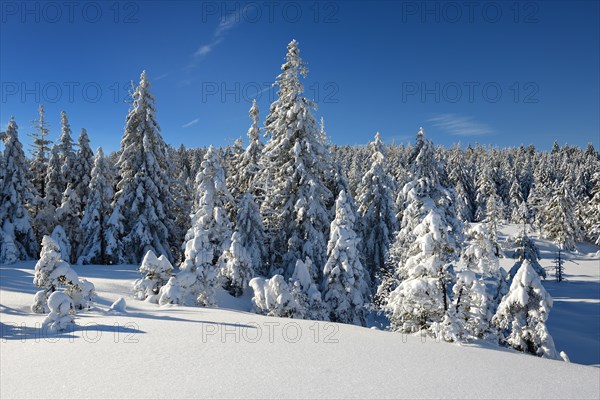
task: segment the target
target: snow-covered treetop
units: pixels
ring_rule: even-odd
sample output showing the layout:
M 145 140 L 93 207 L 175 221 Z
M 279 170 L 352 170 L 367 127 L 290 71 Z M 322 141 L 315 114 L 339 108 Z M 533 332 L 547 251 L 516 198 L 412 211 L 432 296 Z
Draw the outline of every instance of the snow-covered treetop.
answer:
M 78 144 L 80 148 L 79 151 L 81 152 L 84 147 L 89 148 L 90 139 L 85 128 L 82 128 L 78 140 Z
M 413 151 L 411 167 L 411 173 L 413 178 L 419 178 L 421 189 L 428 193 L 438 184 L 439 178 L 438 162 L 435 158 L 435 151 L 431 142 L 425 138 L 425 132 L 422 127 L 417 134 L 416 145 Z
M 276 85 L 280 88 L 278 92 L 279 97 L 293 97 L 302 94 L 304 90 L 303 86 L 299 79 L 299 76 L 305 77 L 308 73 L 308 69 L 300 56 L 300 52 L 297 40 L 292 40 L 288 45 L 288 51 L 286 57 L 286 62 L 281 67 L 282 73 L 278 76 L 274 85 Z
M 377 161 L 382 162 L 382 156 L 386 157 L 388 153 L 388 149 L 383 142 L 380 132 L 376 132 L 374 137 L 374 141 L 370 142 L 367 147 L 370 151 L 372 155 L 371 158 L 373 162 Z
M 249 111 L 249 115 L 253 122 L 247 133 L 248 138 L 249 138 L 251 143 L 255 141 L 259 140 L 260 129 L 258 124 L 259 118 L 259 109 L 257 103 L 255 98 Z
M 541 282 L 539 274 L 533 268 L 528 260 L 525 260 L 515 275 L 511 284 L 509 293 L 505 299 L 503 299 L 503 303 L 519 305 L 526 308 L 530 302 L 530 298 L 533 297 L 533 307 L 538 307 L 547 316 L 542 320 L 545 320 L 553 305 L 553 301 L 551 297 L 543 286 Z
M 196 177 L 196 183 L 202 191 L 198 191 L 202 194 L 199 204 L 204 205 L 208 204 L 213 205 L 213 201 L 225 200 L 226 201 L 232 201 L 232 197 L 227 188 L 225 178 L 225 173 L 218 154 L 213 145 L 210 145 L 204 156 L 201 164 L 201 168 Z M 226 204 L 218 201 L 217 206 L 222 207 Z M 217 195 L 218 197 L 212 198 Z
M 66 112 L 62 110 L 61 115 L 61 135 L 59 139 L 59 149 L 63 159 L 73 159 L 75 155 L 73 151 L 73 140 L 71 134 L 72 133 Z
M 352 227 L 355 222 L 356 215 L 352 209 L 351 203 L 345 191 L 341 190 L 336 201 L 335 216 L 335 221 L 342 221 Z

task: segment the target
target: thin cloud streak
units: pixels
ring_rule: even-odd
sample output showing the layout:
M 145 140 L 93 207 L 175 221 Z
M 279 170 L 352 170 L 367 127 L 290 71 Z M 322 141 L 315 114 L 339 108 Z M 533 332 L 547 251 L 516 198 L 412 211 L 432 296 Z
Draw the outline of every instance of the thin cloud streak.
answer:
M 199 122 L 199 118 L 197 118 L 183 125 L 182 126 L 183 129 L 190 127 L 198 123 Z
M 455 114 L 441 114 L 427 120 L 433 122 L 433 126 L 440 128 L 453 135 L 460 136 L 480 136 L 493 134 L 493 130 L 487 125 L 476 121 L 471 117 L 462 116 Z
M 158 81 L 163 79 L 169 76 L 170 74 L 170 72 L 168 72 L 163 74 L 162 74 L 154 78 L 154 81 Z
M 200 58 L 205 56 L 211 53 L 216 46 L 220 44 L 223 40 L 226 33 L 233 28 L 240 22 L 241 18 L 241 14 L 242 10 L 235 13 L 229 14 L 219 23 L 213 34 L 213 38 L 211 42 L 207 44 L 203 45 L 196 50 L 193 55 L 196 58 Z

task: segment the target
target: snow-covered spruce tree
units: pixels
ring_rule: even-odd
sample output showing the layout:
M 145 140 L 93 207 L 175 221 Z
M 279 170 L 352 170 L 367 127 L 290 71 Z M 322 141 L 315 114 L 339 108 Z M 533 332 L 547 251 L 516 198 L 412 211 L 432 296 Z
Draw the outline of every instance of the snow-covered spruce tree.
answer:
M 503 298 L 493 319 L 493 323 L 499 331 L 501 342 L 520 351 L 530 353 L 544 358 L 559 359 L 551 336 L 545 324 L 552 305 L 552 299 L 541 283 L 538 275 L 527 260 L 525 260 L 514 277 L 508 294 Z
M 548 166 L 540 165 L 536 171 L 535 175 L 535 179 L 532 185 L 527 201 L 530 211 L 532 222 L 532 226 L 541 231 L 545 223 L 546 214 L 544 211 L 548 200 L 551 196 L 550 189 L 552 187 L 552 183 L 547 176 L 547 172 L 540 172 Z
M 189 176 L 188 170 L 179 163 L 170 162 L 171 170 L 171 192 L 173 196 L 174 231 L 172 235 L 175 245 L 171 247 L 173 255 L 178 263 L 182 261 L 181 243 L 184 242 L 186 232 L 189 230 L 191 222 L 190 218 L 192 203 L 192 197 L 193 181 Z
M 47 139 L 49 132 L 49 126 L 46 121 L 44 107 L 41 103 L 39 109 L 39 119 L 31 121 L 36 124 L 33 127 L 37 132 L 28 135 L 32 138 L 31 151 L 32 159 L 30 165 L 30 172 L 31 180 L 39 196 L 43 199 L 46 194 L 45 185 L 46 175 L 46 171 L 48 168 L 48 160 L 51 141 Z
M 62 203 L 60 207 L 56 209 L 55 219 L 58 225 L 65 231 L 68 242 L 69 242 L 70 252 L 66 260 L 72 263 L 76 262 L 81 244 L 81 216 L 84 212 L 80 208 L 82 204 L 79 196 L 75 189 L 75 183 L 69 183 L 62 197 Z
M 2 179 L 0 183 L 0 264 L 7 264 L 30 257 L 37 255 L 38 248 L 29 213 L 26 206 L 34 200 L 34 188 L 29 182 L 27 160 L 18 137 L 18 127 L 12 117 L 3 136 L 4 150 L 0 166 L 2 170 Z
M 94 160 L 94 166 L 91 172 L 91 180 L 89 184 L 89 195 L 87 204 L 81 224 L 82 240 L 81 253 L 77 261 L 78 264 L 108 264 L 109 260 L 106 253 L 107 243 L 107 237 L 106 239 L 108 219 L 111 213 L 111 204 L 113 197 L 113 179 L 111 167 L 104 155 L 102 148 L 99 148 Z
M 348 181 L 341 161 L 336 158 L 336 151 L 337 147 L 332 143 L 325 130 L 324 119 L 322 116 L 320 122 L 320 130 L 319 134 L 321 142 L 328 154 L 323 166 L 324 167 L 323 174 L 324 183 L 332 195 L 330 196 L 329 200 L 325 205 L 327 209 L 334 213 L 335 204 L 340 192 L 343 190 L 348 194 L 350 194 Z M 350 198 L 353 208 L 354 206 L 354 200 Z
M 281 68 L 282 72 L 277 78 L 275 85 L 279 86 L 278 97 L 273 103 L 265 122 L 266 135 L 269 139 L 263 150 L 262 159 L 261 183 L 263 183 L 265 197 L 260 209 L 271 238 L 270 248 L 272 269 L 282 268 L 286 277 L 290 277 L 297 260 L 310 258 L 316 266 L 314 271 L 319 275 L 326 260 L 326 236 L 331 216 L 325 206 L 331 196 L 323 181 L 323 172 L 326 168 L 328 154 L 321 142 L 318 126 L 312 112 L 316 105 L 302 96 L 303 86 L 299 76 L 306 76 L 307 69 L 299 55 L 298 41 L 293 40 L 288 46 L 286 61 Z
M 268 276 L 267 263 L 268 253 L 266 237 L 259 210 L 251 193 L 245 193 L 238 206 L 236 224 L 236 231 L 239 235 L 240 244 L 248 252 L 252 265 L 252 269 L 255 275 Z
M 61 115 L 61 134 L 56 145 L 58 151 L 61 168 L 60 172 L 61 176 L 60 185 L 57 189 L 62 193 L 67 189 L 67 185 L 75 181 L 74 169 L 76 154 L 73 148 L 73 140 L 71 135 L 72 133 L 66 112 L 62 110 Z
M 359 257 L 359 239 L 354 231 L 355 223 L 355 214 L 348 197 L 345 191 L 341 191 L 336 202 L 336 211 L 335 218 L 331 224 L 328 251 L 329 258 L 324 268 L 322 289 L 323 299 L 331 321 L 361 325 L 365 326 L 365 305 L 370 291 L 366 281 L 366 275 Z
M 309 257 L 305 261 L 297 260 L 292 276 L 289 280 L 292 296 L 301 309 L 300 313 L 295 318 L 318 320 L 328 320 L 328 311 L 322 301 L 322 295 L 312 277 L 316 275 L 314 271 L 315 266 Z
M 544 211 L 544 224 L 542 228 L 542 232 L 546 239 L 552 240 L 558 247 L 564 250 L 576 250 L 575 242 L 581 239 L 581 233 L 578 219 L 575 214 L 575 210 L 577 202 L 564 179 L 560 184 L 555 183 L 553 186 L 552 195 L 548 202 Z
M 173 228 L 173 201 L 169 190 L 170 184 L 166 154 L 166 146 L 160 134 L 160 129 L 155 117 L 154 98 L 150 92 L 150 83 L 144 70 L 140 77 L 140 82 L 132 95 L 132 106 L 126 118 L 125 131 L 121 143 L 120 156 L 117 164 L 120 179 L 116 186 L 117 191 L 113 203 L 113 212 L 109 221 L 109 232 L 112 237 L 108 244 L 106 252 L 112 263 L 138 263 L 148 250 L 152 250 L 156 253 L 163 254 L 172 262 L 173 258 L 170 249 L 171 245 L 170 241 Z
M 362 251 L 371 285 L 376 285 L 381 282 L 383 269 L 387 254 L 397 226 L 394 198 L 393 193 L 395 188 L 393 180 L 388 171 L 386 159 L 387 150 L 381 139 L 381 135 L 377 133 L 374 141 L 367 146 L 371 154 L 370 158 L 371 166 L 365 174 L 358 189 L 358 212 L 361 218 L 360 232 L 363 240 L 362 245 Z
M 358 194 L 358 189 L 362 180 L 363 174 L 363 159 L 364 155 L 356 145 L 353 149 L 352 156 L 351 165 L 347 173 L 350 190 L 350 194 L 354 195 L 356 197 Z
M 547 275 L 545 270 L 539 263 L 541 256 L 538 248 L 532 238 L 527 235 L 525 230 L 522 230 L 515 239 L 515 244 L 516 248 L 512 258 L 517 260 L 515 264 L 509 272 L 510 279 L 513 279 L 519 269 L 524 261 L 528 261 L 530 267 L 538 273 L 538 275 L 545 279 Z
M 135 281 L 133 286 L 134 298 L 141 300 L 146 300 L 154 303 L 158 303 L 158 295 L 161 287 L 165 285 L 170 278 L 173 267 L 166 257 L 163 255 L 157 258 L 155 254 L 152 250 L 149 250 L 144 257 L 138 271 L 145 276 Z
M 53 219 L 55 210 L 62 204 L 62 195 L 66 187 L 61 190 L 63 183 L 61 172 L 61 163 L 59 151 L 59 148 L 56 144 L 51 150 L 45 182 L 46 195 L 44 199 L 44 209 L 40 210 L 46 230 L 50 231 L 51 233 L 54 223 Z
M 489 233 L 489 227 L 485 224 L 477 224 L 466 230 L 469 240 L 461 255 L 461 259 L 466 267 L 468 269 L 483 275 L 496 275 L 499 269 L 499 262 L 498 257 L 499 249 L 499 245 L 493 241 Z
M 56 209 L 55 219 L 56 223 L 64 228 L 71 245 L 71 253 L 68 261 L 75 264 L 82 249 L 82 239 L 81 222 L 88 199 L 89 187 L 91 171 L 93 163 L 93 154 L 89 146 L 89 139 L 85 130 L 83 128 L 79 140 L 79 149 L 71 161 L 72 166 L 64 180 L 68 182 L 65 190 L 62 195 L 62 201 L 60 207 Z M 64 145 L 67 149 L 70 147 L 70 135 L 64 134 L 62 135 L 67 138 Z M 70 156 L 65 156 L 65 164 Z M 66 151 L 66 155 L 73 152 Z M 61 173 L 65 174 L 64 169 Z
M 423 128 L 417 135 L 417 143 L 410 158 L 411 162 L 411 181 L 404 186 L 403 191 L 407 204 L 403 213 L 401 228 L 391 249 L 388 264 L 389 275 L 383 281 L 378 290 L 378 297 L 383 309 L 389 316 L 391 330 L 409 333 L 431 328 L 437 329 L 436 324 L 441 323 L 449 306 L 449 302 L 447 294 L 448 286 L 452 279 L 453 263 L 458 256 L 462 227 L 455 217 L 451 204 L 452 194 L 440 185 L 438 165 L 434 157 L 433 143 L 425 139 Z
M 487 156 L 480 168 L 482 169 L 476 183 L 476 203 L 477 205 L 475 213 L 475 221 L 484 221 L 489 214 L 488 211 L 488 206 L 492 204 L 496 207 L 498 206 L 498 197 L 495 183 L 492 175 L 493 175 L 492 167 L 490 161 Z M 490 200 L 491 197 L 495 201 Z
M 220 275 L 224 283 L 224 287 L 233 295 L 237 297 L 241 296 L 247 287 L 249 282 L 255 275 L 252 260 L 249 252 L 242 243 L 241 235 L 237 231 L 232 234 L 230 247 L 224 251 L 219 261 L 220 267 Z
M 85 128 L 82 128 L 81 132 L 78 138 L 78 148 L 74 162 L 73 171 L 73 188 L 79 197 L 80 203 L 79 208 L 81 211 L 80 219 L 83 215 L 83 212 L 88 202 L 89 190 L 89 186 L 91 179 L 91 174 L 94 164 L 94 155 L 89 145 L 90 141 Z
M 456 282 L 452 288 L 453 301 L 446 315 L 446 325 L 448 320 L 452 321 L 456 323 L 452 328 L 453 333 L 450 341 L 470 339 L 482 339 L 488 335 L 490 326 L 490 322 L 493 315 L 493 293 L 487 291 L 485 283 L 481 276 L 473 271 L 467 270 L 456 273 Z M 443 339 L 448 340 L 444 335 L 444 326 L 441 331 Z
M 198 304 L 204 306 L 215 306 L 215 291 L 218 280 L 218 260 L 230 244 L 232 226 L 224 206 L 234 200 L 226 187 L 224 172 L 218 155 L 213 146 L 210 146 L 202 162 L 201 169 L 196 178 L 198 201 L 197 208 L 192 216 L 192 226 L 186 235 L 185 252 L 185 259 L 180 267 L 182 276 L 178 278 L 195 297 Z M 187 287 L 188 279 L 183 279 L 183 275 L 191 274 L 196 278 L 193 287 Z
M 524 201 L 521 190 L 521 186 L 517 178 L 515 177 L 512 182 L 509 193 L 509 205 L 507 215 L 512 223 L 523 223 L 523 209 L 522 209 Z
M 259 110 L 255 99 L 249 111 L 249 115 L 252 120 L 252 124 L 247 133 L 249 143 L 244 152 L 240 154 L 235 163 L 235 168 L 227 177 L 227 182 L 231 192 L 235 199 L 239 201 L 246 192 L 249 192 L 256 196 L 259 192 L 260 186 L 259 182 L 257 182 L 260 169 L 260 159 L 264 146 L 260 140 Z
M 503 203 L 501 198 L 495 192 L 491 193 L 486 202 L 485 211 L 485 215 L 482 221 L 487 225 L 489 237 L 493 243 L 497 243 L 497 239 L 498 225 L 503 221 L 504 211 Z M 496 254 L 499 255 L 499 248 Z
M 71 252 L 71 244 L 67 235 L 64 229 L 61 225 L 56 225 L 53 230 L 50 236 L 58 244 L 61 251 L 61 258 L 68 262 Z
M 593 243 L 600 246 L 600 172 L 597 172 L 594 176 L 595 184 L 592 190 L 592 196 L 585 208 L 584 219 L 584 225 L 586 229 L 586 237 Z
M 456 280 L 452 292 L 453 303 L 447 313 L 447 319 L 455 322 L 456 326 L 448 326 L 454 329 L 452 340 L 477 339 L 489 337 L 494 333 L 490 328 L 490 321 L 497 308 L 499 301 L 507 291 L 505 274 L 499 267 L 499 262 L 497 256 L 497 245 L 490 240 L 487 224 L 477 224 L 467 230 L 469 241 L 462 254 L 461 259 L 466 269 L 457 273 Z M 442 324 L 442 335 L 448 325 Z
M 469 167 L 459 146 L 457 145 L 451 149 L 448 161 L 449 172 L 448 177 L 454 188 L 455 193 L 457 218 L 464 222 L 471 222 L 474 218 L 474 191 L 473 184 Z
M 227 187 L 231 194 L 237 200 L 241 193 L 238 193 L 236 188 L 232 187 L 237 183 L 239 170 L 239 164 L 243 156 L 244 150 L 242 137 L 238 137 L 233 142 L 233 144 L 218 148 L 217 151 L 220 157 L 222 165 L 225 171 L 226 181 Z M 234 216 L 235 208 L 233 203 L 227 207 L 230 218 L 234 220 L 235 214 Z M 234 180 L 228 179 L 233 176 Z

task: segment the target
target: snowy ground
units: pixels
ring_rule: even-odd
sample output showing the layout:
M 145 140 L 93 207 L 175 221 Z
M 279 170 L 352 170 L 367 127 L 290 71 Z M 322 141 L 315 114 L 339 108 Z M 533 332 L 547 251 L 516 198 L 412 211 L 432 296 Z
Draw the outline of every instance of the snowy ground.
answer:
M 78 314 L 76 330 L 56 336 L 45 335 L 38 329 L 44 317 L 30 313 L 29 307 L 35 292 L 32 282 L 33 261 L 0 267 L 0 324 L 2 331 L 0 350 L 0 398 L 196 398 L 200 397 L 249 398 L 440 398 L 600 398 L 600 369 L 575 363 L 600 365 L 600 248 L 581 246 L 581 254 L 567 254 L 572 261 L 566 264 L 567 281 L 559 284 L 548 279 L 544 284 L 556 300 L 548 324 L 558 349 L 566 351 L 573 363 L 545 360 L 484 344 L 456 345 L 353 326 L 264 317 L 248 313 L 249 298 L 234 299 L 222 292 L 219 298 L 221 309 L 162 307 L 130 299 L 130 285 L 138 276 L 134 266 L 97 266 L 75 267 L 78 274 L 94 282 L 99 294 L 98 304 L 93 310 Z M 127 312 L 117 313 L 108 311 L 109 305 L 121 296 L 127 298 Z M 544 241 L 536 240 L 546 258 L 555 248 Z M 502 230 L 505 236 L 515 233 L 517 227 L 509 226 Z M 513 260 L 504 258 L 502 265 L 509 268 Z M 550 267 L 550 259 L 542 259 L 542 266 Z

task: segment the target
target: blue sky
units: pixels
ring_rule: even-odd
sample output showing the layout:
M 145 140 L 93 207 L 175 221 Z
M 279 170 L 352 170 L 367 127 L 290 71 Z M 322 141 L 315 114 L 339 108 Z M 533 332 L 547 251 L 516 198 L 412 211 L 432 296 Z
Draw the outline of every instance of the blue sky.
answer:
M 53 139 L 60 134 L 60 110 L 67 110 L 75 135 L 85 126 L 95 147 L 101 146 L 110 151 L 118 149 L 127 110 L 127 84 L 147 69 L 157 101 L 157 115 L 166 143 L 191 147 L 228 144 L 246 133 L 250 123 L 247 113 L 253 97 L 257 97 L 263 120 L 276 91 L 269 86 L 278 74 L 289 40 L 296 38 L 311 72 L 305 82 L 305 94 L 318 102 L 317 117 L 325 117 L 326 128 L 333 141 L 340 144 L 365 144 L 379 130 L 386 142 L 410 142 L 421 125 L 436 144 L 477 143 L 510 146 L 533 143 L 540 149 L 549 149 L 554 140 L 584 147 L 589 141 L 600 149 L 599 98 L 599 3 L 595 1 L 489 2 L 385 1 L 355 2 L 284 2 L 156 1 L 40 2 L 1 1 L 0 65 L 1 99 L 0 121 L 3 127 L 14 114 L 25 143 L 40 101 L 45 105 Z

